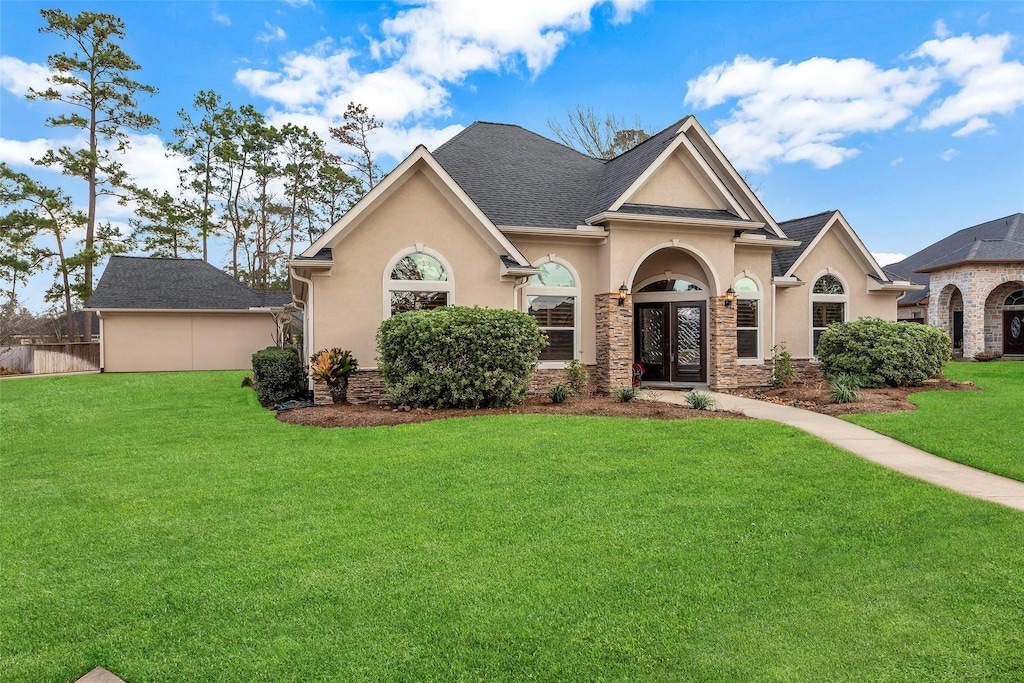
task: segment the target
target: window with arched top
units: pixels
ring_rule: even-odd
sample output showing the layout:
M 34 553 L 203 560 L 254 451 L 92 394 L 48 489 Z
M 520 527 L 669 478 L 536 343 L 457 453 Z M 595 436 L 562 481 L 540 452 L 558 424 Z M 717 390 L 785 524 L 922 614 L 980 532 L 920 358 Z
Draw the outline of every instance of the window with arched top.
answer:
M 742 360 L 756 360 L 761 358 L 760 330 L 761 308 L 761 292 L 757 282 L 750 277 L 744 276 L 737 279 L 733 285 L 736 296 L 735 302 L 737 319 L 736 325 L 737 343 L 737 357 Z
M 835 275 L 830 273 L 821 276 L 814 283 L 811 294 L 812 344 L 812 355 L 817 355 L 817 347 L 821 335 L 830 324 L 837 322 L 845 322 L 847 315 L 848 295 L 846 287 L 841 279 Z
M 536 264 L 541 272 L 532 276 L 522 290 L 522 300 L 526 312 L 535 319 L 541 330 L 546 334 L 549 344 L 540 354 L 539 360 L 543 362 L 555 362 L 570 361 L 577 357 L 579 322 L 579 283 L 567 266 L 552 259 Z
M 1004 303 L 1004 306 L 1024 306 L 1024 289 L 1018 290 L 1008 295 Z
M 400 313 L 417 310 L 428 310 L 452 304 L 454 285 L 449 268 L 442 261 L 438 253 L 430 253 L 421 247 L 417 249 L 410 249 L 397 255 L 389 265 L 385 277 L 385 318 Z
M 704 291 L 704 286 L 698 282 L 694 282 L 684 279 L 665 278 L 646 284 L 638 290 L 638 293 L 659 292 L 695 292 Z

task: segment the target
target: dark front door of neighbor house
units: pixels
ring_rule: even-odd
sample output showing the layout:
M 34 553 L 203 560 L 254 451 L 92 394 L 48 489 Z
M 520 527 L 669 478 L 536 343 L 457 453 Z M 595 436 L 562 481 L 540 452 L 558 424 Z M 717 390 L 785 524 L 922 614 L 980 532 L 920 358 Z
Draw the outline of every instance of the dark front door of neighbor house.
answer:
M 1024 311 L 1004 311 L 1003 342 L 1003 351 L 1004 355 L 1020 355 L 1024 354 Z
M 704 327 L 705 302 L 652 302 L 634 304 L 634 362 L 644 365 L 643 381 L 698 383 L 706 381 L 706 343 Z
M 952 322 L 953 332 L 952 334 L 953 348 L 960 349 L 963 345 L 963 311 L 953 311 L 952 316 L 953 320 Z

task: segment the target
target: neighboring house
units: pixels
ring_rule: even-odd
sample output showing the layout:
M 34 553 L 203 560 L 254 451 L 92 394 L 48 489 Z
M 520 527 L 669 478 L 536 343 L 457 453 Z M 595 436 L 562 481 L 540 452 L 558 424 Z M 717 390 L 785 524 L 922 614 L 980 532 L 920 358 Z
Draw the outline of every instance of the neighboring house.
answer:
M 596 160 L 514 125 L 475 123 L 432 153 L 420 146 L 298 258 L 290 262 L 293 298 L 305 312 L 305 353 L 336 346 L 351 349 L 363 368 L 349 385 L 356 401 L 382 397 L 374 336 L 381 322 L 396 312 L 455 305 L 518 309 L 531 314 L 550 339 L 536 376 L 541 383 L 562 381 L 564 364 L 577 357 L 587 364 L 600 391 L 630 383 L 632 364 L 642 364 L 646 385 L 670 387 L 707 386 L 718 390 L 770 381 L 772 348 L 783 342 L 796 358 L 811 359 L 820 332 L 830 322 L 872 315 L 895 320 L 897 298 L 914 285 L 887 277 L 838 210 L 778 224 L 693 116 L 687 117 L 612 160 Z
M 110 372 L 246 369 L 251 367 L 251 354 L 275 343 L 280 337 L 279 321 L 292 296 L 287 292 L 254 292 L 203 260 L 111 256 L 86 310 L 96 310 L 100 321 L 101 369 Z
M 996 356 L 1024 356 L 1024 213 L 1018 213 L 961 230 L 886 268 L 890 272 L 925 286 L 920 292 L 910 292 L 898 302 L 898 319 L 924 321 L 949 332 L 955 345 L 968 358 L 984 351 Z

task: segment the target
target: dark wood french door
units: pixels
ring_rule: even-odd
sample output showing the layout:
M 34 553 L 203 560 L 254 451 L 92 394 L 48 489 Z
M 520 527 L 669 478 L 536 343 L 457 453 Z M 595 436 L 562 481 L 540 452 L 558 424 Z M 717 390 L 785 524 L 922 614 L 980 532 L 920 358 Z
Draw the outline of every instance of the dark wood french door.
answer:
M 689 383 L 701 383 L 707 380 L 707 344 L 704 321 L 707 302 L 655 302 L 634 304 L 634 362 L 644 366 L 643 381 L 651 381 Z
M 1003 351 L 1004 355 L 1024 355 L 1024 311 L 1004 311 L 1003 338 Z

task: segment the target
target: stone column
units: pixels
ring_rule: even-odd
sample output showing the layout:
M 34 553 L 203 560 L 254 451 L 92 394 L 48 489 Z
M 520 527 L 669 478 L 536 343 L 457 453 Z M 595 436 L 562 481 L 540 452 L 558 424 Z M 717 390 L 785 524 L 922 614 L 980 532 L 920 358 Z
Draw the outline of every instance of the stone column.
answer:
M 598 392 L 610 392 L 619 386 L 629 386 L 632 380 L 631 368 L 633 361 L 633 308 L 631 296 L 627 296 L 625 304 L 619 306 L 617 292 L 595 295 L 596 313 L 595 319 L 596 329 L 596 357 L 595 384 Z
M 711 389 L 716 390 L 735 389 L 738 385 L 736 334 L 736 306 L 725 307 L 725 296 L 708 298 L 709 334 L 708 382 Z

